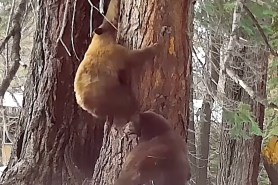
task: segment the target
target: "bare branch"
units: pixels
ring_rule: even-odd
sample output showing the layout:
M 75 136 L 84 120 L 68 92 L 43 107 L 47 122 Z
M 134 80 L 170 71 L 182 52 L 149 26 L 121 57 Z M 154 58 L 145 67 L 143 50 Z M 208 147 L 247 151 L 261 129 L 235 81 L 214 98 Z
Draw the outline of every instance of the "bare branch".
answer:
M 6 39 L 3 41 L 7 40 L 6 43 L 10 38 L 12 35 L 13 39 L 11 56 L 12 61 L 14 61 L 14 63 L 7 74 L 7 75 L 3 80 L 0 86 L 0 97 L 3 97 L 10 84 L 16 73 L 17 72 L 20 65 L 20 49 L 21 31 L 22 19 L 26 9 L 27 1 L 28 0 L 21 0 L 21 1 L 17 10 L 13 18 L 12 23 L 12 28 L 10 33 L 8 34 L 9 38 L 8 40 L 6 36 Z M 0 47 L 0 51 L 1 53 L 1 48 L 2 44 Z
M 107 22 L 111 24 L 111 26 L 112 26 L 117 30 L 118 30 L 116 26 L 101 12 L 102 11 L 98 9 L 91 1 L 92 0 L 88 0 L 88 1 L 91 6 L 92 7 L 98 11 L 104 18 Z
M 91 38 L 93 34 L 93 17 L 94 9 L 91 5 L 90 14 L 90 34 L 89 32 L 90 36 Z
M 21 108 L 21 106 L 17 99 L 16 98 L 13 92 L 8 91 L 12 98 L 16 104 L 17 106 Z
M 244 0 L 240 1 L 241 0 L 238 0 L 236 4 L 236 5 L 233 16 L 232 31 L 230 37 L 230 38 L 224 59 L 225 68 L 224 71 L 234 82 L 238 84 L 248 93 L 251 98 L 260 103 L 266 107 L 271 108 L 278 109 L 278 106 L 273 103 L 269 103 L 266 99 L 259 95 L 255 93 L 253 89 L 240 78 L 231 67 L 231 63 L 233 60 L 233 56 L 232 51 L 236 48 L 238 41 L 238 30 L 240 27 L 241 15 L 243 11 L 241 10 L 245 9 L 244 6 Z
M 69 56 L 71 56 L 71 54 L 65 43 L 64 43 L 62 39 L 64 32 L 64 30 L 66 26 L 67 18 L 66 20 L 68 11 L 69 4 L 69 0 L 67 0 L 64 12 L 63 18 L 62 27 L 60 31 L 59 38 L 58 36 L 57 42 L 60 41 L 64 47 Z
M 202 67 L 202 69 L 205 69 L 205 64 L 203 64 L 201 60 L 200 60 L 198 56 L 195 48 L 193 46 L 193 52 L 197 60 Z
M 100 13 L 104 14 L 104 0 L 100 0 L 99 5 L 99 7 Z
M 267 108 L 271 108 L 278 109 L 278 106 L 271 102 L 270 103 L 266 100 L 268 99 L 263 98 L 259 95 L 255 93 L 256 92 L 238 76 L 231 68 L 227 66 L 226 68 L 226 72 L 233 81 L 238 84 L 247 92 L 250 97 L 263 105 Z
M 8 88 L 16 73 L 17 72 L 20 65 L 19 63 L 19 59 L 18 61 L 14 61 L 14 63 L 12 67 L 10 69 L 7 75 L 3 80 L 0 86 L 0 96 L 3 97 Z
M 3 41 L 0 45 L 0 54 L 1 54 L 5 47 L 5 46 L 9 40 L 10 38 L 14 36 L 14 30 L 11 30 L 9 34 L 7 34 L 7 35 Z
M 7 26 L 6 31 L 6 37 L 9 33 L 10 27 L 12 20 L 12 18 L 14 14 L 15 4 L 15 0 L 13 0 L 12 5 L 10 12 Z M 5 75 L 7 75 L 7 73 L 9 70 L 9 55 L 8 57 L 9 53 L 9 50 L 8 43 L 6 44 L 2 47 L 6 47 L 4 46 L 7 45 L 6 50 L 6 61 L 5 59 L 6 63 L 6 68 Z
M 7 36 L 9 32 L 12 19 L 14 13 L 15 5 L 15 0 L 13 0 L 12 5 L 10 12 L 8 23 L 6 32 L 6 36 Z
M 80 61 L 80 59 L 77 54 L 75 49 L 74 40 L 74 23 L 75 19 L 76 9 L 77 0 L 74 1 L 74 5 L 73 10 L 74 8 L 72 15 L 73 13 L 72 17 L 71 30 L 71 42 L 73 51 L 75 56 L 78 61 Z
M 234 11 L 233 16 L 232 28 L 229 41 L 226 52 L 224 59 L 224 64 L 231 63 L 232 60 L 233 62 L 233 57 L 232 52 L 236 47 L 238 39 L 238 34 L 240 27 L 241 16 L 242 12 L 240 4 L 242 4 L 238 1 L 237 0 L 236 6 Z
M 243 7 L 244 9 L 252 20 L 257 28 L 263 39 L 265 43 L 269 49 L 272 55 L 278 57 L 278 53 L 273 49 L 269 43 L 267 38 L 263 30 L 259 24 L 257 20 L 253 14 L 246 5 L 243 4 Z

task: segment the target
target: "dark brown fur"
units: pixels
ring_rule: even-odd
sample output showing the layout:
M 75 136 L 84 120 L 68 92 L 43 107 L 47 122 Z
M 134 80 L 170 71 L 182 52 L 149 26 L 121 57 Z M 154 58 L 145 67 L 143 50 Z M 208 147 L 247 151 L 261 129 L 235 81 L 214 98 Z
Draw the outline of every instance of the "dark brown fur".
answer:
M 120 0 L 112 0 L 109 5 L 107 13 L 107 17 L 110 21 L 104 20 L 101 26 L 96 29 L 90 45 L 83 60 L 78 68 L 75 78 L 74 85 L 74 89 L 78 105 L 96 117 L 104 117 L 109 116 L 119 118 L 129 119 L 139 111 L 139 105 L 130 86 L 128 74 L 131 69 L 141 66 L 148 60 L 153 59 L 157 51 L 157 44 L 142 49 L 134 50 L 130 50 L 123 46 L 116 43 L 116 38 L 117 30 L 108 22 L 111 22 L 117 26 Z
M 187 155 L 188 153 L 186 144 L 183 140 L 171 127 L 168 121 L 163 117 L 151 111 L 147 111 L 140 114 L 139 122 L 135 124 L 135 131 L 140 137 L 140 142 L 129 154 L 123 166 L 123 168 L 115 185 L 140 185 L 148 182 L 152 179 L 155 183 L 155 185 L 184 185 L 190 178 L 190 169 Z

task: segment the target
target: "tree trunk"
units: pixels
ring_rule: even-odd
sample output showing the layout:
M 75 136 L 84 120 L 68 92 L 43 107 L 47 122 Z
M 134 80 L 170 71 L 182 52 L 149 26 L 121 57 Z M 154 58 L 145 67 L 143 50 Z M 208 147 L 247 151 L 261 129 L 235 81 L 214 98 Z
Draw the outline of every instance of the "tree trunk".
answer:
M 210 38 L 210 44 L 209 42 L 210 47 L 209 52 L 209 61 L 206 62 L 208 69 L 205 73 L 210 74 L 209 78 L 204 79 L 205 83 L 207 83 L 206 87 L 210 88 L 209 92 L 204 96 L 201 110 L 200 119 L 199 126 L 200 124 L 200 144 L 198 147 L 198 172 L 197 185 L 202 185 L 209 184 L 208 171 L 208 162 L 210 146 L 210 135 L 211 119 L 213 104 L 214 103 L 212 95 L 216 95 L 219 78 L 220 55 L 220 51 L 219 44 L 220 39 L 217 39 L 213 33 L 211 33 Z
M 96 161 L 98 157 L 102 142 L 103 134 L 103 124 L 99 123 L 88 114 L 76 105 L 73 88 L 73 81 L 77 67 L 85 52 L 90 42 L 90 6 L 87 0 L 71 0 L 63 1 L 39 0 L 39 6 L 37 28 L 35 35 L 28 80 L 25 88 L 23 109 L 21 114 L 19 123 L 20 127 L 17 133 L 17 140 L 14 146 L 8 166 L 1 178 L 2 184 L 38 185 L 42 184 L 49 185 L 74 184 L 81 184 L 86 177 L 90 177 Z M 98 25 L 102 19 L 94 10 L 93 19 L 94 25 Z
M 188 128 L 188 136 L 187 140 L 188 146 L 189 160 L 191 168 L 191 178 L 189 182 L 190 185 L 195 185 L 196 183 L 196 174 L 198 169 L 197 169 L 196 150 L 195 126 L 194 113 L 194 107 L 193 105 L 194 93 L 193 74 L 191 73 L 190 77 L 191 82 L 190 89 L 190 104 L 189 102 L 190 112 Z M 189 18 L 188 23 L 189 21 L 189 28 L 191 35 L 190 40 L 193 40 L 194 26 L 193 22 L 194 18 L 194 3 L 190 4 Z M 193 48 L 192 43 L 191 41 L 190 44 L 190 48 Z M 192 53 L 189 54 L 191 54 L 189 59 L 192 60 Z
M 134 72 L 133 79 L 136 94 L 140 101 L 142 111 L 152 108 L 153 109 L 167 118 L 171 121 L 178 134 L 183 135 L 186 139 L 186 128 L 188 125 L 189 113 L 189 109 L 191 62 L 189 59 L 189 37 L 187 34 L 189 5 L 190 1 L 176 0 L 153 0 L 131 1 L 122 1 L 122 14 L 119 29 L 119 40 L 123 43 L 131 48 L 140 48 L 155 42 L 162 43 L 161 51 L 153 63 L 149 63 L 144 66 L 141 74 Z M 110 185 L 117 178 L 126 155 L 137 142 L 135 138 L 130 138 L 117 131 L 106 124 L 102 149 L 101 150 L 100 157 L 97 162 L 93 177 L 94 181 L 92 184 L 99 185 Z M 137 85 L 137 79 L 140 83 Z
M 197 174 L 198 169 L 196 157 L 196 140 L 195 133 L 196 135 L 195 124 L 194 115 L 193 96 L 193 90 L 194 92 L 193 85 L 193 76 L 191 76 L 192 80 L 190 96 L 190 116 L 188 128 L 188 142 L 189 160 L 191 168 L 191 174 L 190 185 L 194 185 L 196 184 Z
M 10 162 L 1 179 L 3 184 L 37 185 L 44 184 L 58 185 L 65 184 L 81 184 L 85 179 L 89 179 L 95 166 L 93 183 L 99 185 L 111 184 L 117 176 L 127 153 L 135 145 L 136 140 L 121 135 L 107 123 L 103 129 L 103 123 L 98 123 L 88 114 L 76 105 L 73 89 L 73 81 L 76 69 L 90 42 L 90 6 L 87 0 L 73 0 L 61 1 L 40 0 L 38 20 L 33 49 L 29 77 L 25 94 L 23 110 L 21 115 L 17 141 L 14 146 Z M 163 44 L 161 53 L 154 63 L 146 65 L 146 72 L 140 76 L 135 74 L 134 78 L 140 79 L 140 85 L 135 87 L 141 100 L 142 110 L 152 108 L 170 119 L 178 133 L 186 137 L 186 131 L 189 115 L 189 91 L 191 62 L 189 58 L 188 38 L 186 29 L 188 24 L 187 15 L 190 1 L 184 1 L 180 0 L 173 2 L 169 0 L 159 1 L 147 1 L 141 2 L 125 2 L 122 11 L 127 13 L 123 14 L 120 30 L 127 45 L 138 48 L 157 40 L 155 34 Z M 98 25 L 102 19 L 94 10 L 93 20 L 94 25 Z
M 220 167 L 218 175 L 218 185 L 231 184 L 254 185 L 258 184 L 257 180 L 259 172 L 260 155 L 262 138 L 257 136 L 253 136 L 249 139 L 234 139 L 229 132 L 232 125 L 225 120 L 224 120 L 222 126 L 220 144 Z M 250 86 L 253 86 L 253 90 L 264 97 L 266 97 L 267 64 L 268 58 L 266 53 L 258 48 L 256 52 L 253 48 L 249 49 L 245 46 L 241 48 L 239 57 L 233 57 L 233 68 L 236 69 L 238 75 L 245 81 L 252 79 L 249 83 Z M 236 102 L 243 102 L 250 105 L 256 121 L 261 129 L 263 128 L 264 114 L 264 106 L 251 99 L 241 87 L 233 83 L 230 78 L 226 78 L 226 87 L 225 91 L 228 98 L 236 104 Z M 241 129 L 248 131 L 249 127 L 246 125 Z M 250 70 L 250 67 L 256 67 L 257 69 Z M 257 74 L 252 71 L 258 71 L 259 68 L 260 70 Z M 225 111 L 223 115 L 224 115 L 229 111 Z M 248 64 L 249 60 L 253 63 Z
M 202 107 L 201 109 L 200 120 L 199 125 L 200 123 L 200 135 L 199 133 L 200 139 L 200 144 L 197 148 L 198 150 L 197 154 L 198 158 L 197 165 L 198 163 L 198 175 L 196 180 L 197 184 L 197 185 L 201 185 L 208 184 L 208 160 L 210 144 L 210 139 L 209 141 L 210 135 L 211 117 L 212 109 L 211 111 L 213 101 L 212 100 L 209 94 L 207 94 L 203 99 Z
M 225 110 L 223 111 L 223 120 L 220 139 L 220 164 L 217 176 L 217 184 L 221 185 L 227 184 L 258 185 L 258 180 L 261 146 L 262 138 L 257 136 L 251 135 L 251 128 L 250 123 L 242 123 L 242 125 L 237 125 L 237 132 L 242 131 L 241 136 L 242 137 L 236 138 L 232 136 L 231 131 L 232 123 L 224 119 L 228 117 L 227 113 L 234 111 L 238 106 L 239 102 L 250 105 L 251 109 L 254 113 L 254 117 L 258 124 L 258 127 L 262 129 L 264 118 L 264 106 L 249 97 L 250 89 L 256 94 L 260 94 L 263 100 L 266 96 L 266 81 L 268 56 L 261 47 L 251 47 L 241 41 L 239 38 L 245 39 L 246 36 L 240 26 L 240 22 L 244 12 L 243 7 L 247 0 L 237 0 L 233 15 L 232 27 L 228 44 L 225 53 L 223 62 L 225 67 L 224 71 L 229 75 L 225 80 L 225 89 L 224 89 L 227 100 L 225 104 L 229 103 Z M 249 136 L 249 138 L 243 137 L 243 134 Z M 245 83 L 239 83 L 239 79 Z M 259 99 L 255 97 L 255 99 L 261 102 Z M 242 84 L 241 88 L 238 84 Z

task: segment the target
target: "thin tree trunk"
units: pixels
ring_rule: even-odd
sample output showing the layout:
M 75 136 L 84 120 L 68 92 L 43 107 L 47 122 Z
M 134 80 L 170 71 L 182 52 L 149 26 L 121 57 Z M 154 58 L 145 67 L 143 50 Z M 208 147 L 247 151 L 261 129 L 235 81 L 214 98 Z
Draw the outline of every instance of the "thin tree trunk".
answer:
M 159 54 L 154 63 L 150 62 L 145 65 L 142 74 L 136 74 L 133 76 L 134 88 L 141 104 L 141 110 L 143 111 L 151 108 L 163 115 L 171 121 L 178 134 L 183 135 L 186 139 L 186 129 L 189 119 L 190 76 L 191 62 L 189 59 L 189 37 L 187 34 L 189 5 L 190 1 L 176 0 L 144 0 L 140 1 L 124 1 L 121 11 L 122 13 L 122 19 L 119 27 L 120 41 L 131 48 L 140 48 L 154 42 L 158 42 L 163 43 Z M 105 130 L 105 134 L 100 156 L 97 162 L 93 178 L 92 184 L 99 185 L 110 185 L 117 177 L 127 154 L 136 143 L 136 139 L 123 136 L 121 132 L 117 132 L 107 124 Z M 139 80 L 139 86 L 135 83 Z
M 207 63 L 208 70 L 204 73 L 210 73 L 210 77 L 207 81 L 205 78 L 205 82 L 210 90 L 204 97 L 203 100 L 199 125 L 200 125 L 200 146 L 197 148 L 201 151 L 198 151 L 198 172 L 197 185 L 209 184 L 208 170 L 209 170 L 208 166 L 208 162 L 210 146 L 210 135 L 211 119 L 213 103 L 214 103 L 212 95 L 216 95 L 217 90 L 217 86 L 219 79 L 220 54 L 220 49 L 218 45 L 220 40 L 221 39 L 217 39 L 213 33 L 211 33 L 210 38 L 209 60 Z
M 200 144 L 198 147 L 198 162 L 197 160 L 198 166 L 198 177 L 196 181 L 197 183 L 195 184 L 200 185 L 208 184 L 208 160 L 210 144 L 209 140 L 210 136 L 211 116 L 212 111 L 211 110 L 212 105 L 210 105 L 214 102 L 212 101 L 210 95 L 207 94 L 203 99 L 203 101 L 200 116 L 200 123 L 199 121 L 200 127 Z
M 190 79 L 191 77 L 190 96 L 190 104 L 189 102 L 190 109 L 190 113 L 188 129 L 189 129 L 188 136 L 188 142 L 189 160 L 191 168 L 191 178 L 189 182 L 190 185 L 195 185 L 196 183 L 197 173 L 197 169 L 196 150 L 195 126 L 194 113 L 194 107 L 193 103 L 194 95 L 193 97 L 194 91 L 193 79 L 193 75 L 191 72 Z M 190 40 L 192 41 L 193 40 L 194 26 L 193 22 L 194 18 L 194 4 L 192 3 L 190 7 L 189 20 L 189 28 L 191 35 Z M 193 48 L 192 43 L 191 41 L 190 43 L 190 48 Z M 192 60 L 192 53 L 190 53 L 190 60 Z
M 193 78 L 192 81 L 190 96 L 190 117 L 188 129 L 189 129 L 188 136 L 188 142 L 189 160 L 191 168 L 191 174 L 190 185 L 195 185 L 196 183 L 197 175 L 198 167 L 197 169 L 196 151 L 196 146 L 195 129 L 194 115 L 193 98 Z
M 21 114 L 19 123 L 20 127 L 17 133 L 17 140 L 14 146 L 8 166 L 1 178 L 2 184 L 29 185 L 43 185 L 80 184 L 86 177 L 90 177 L 99 154 L 102 142 L 103 134 L 103 124 L 96 121 L 88 114 L 76 105 L 73 89 L 73 81 L 77 67 L 80 61 L 76 58 L 82 59 L 90 41 L 89 33 L 90 11 L 91 8 L 87 0 L 71 0 L 63 1 L 39 0 L 39 5 L 37 28 L 35 35 L 28 80 L 25 88 L 23 109 Z M 94 21 L 95 25 L 99 24 L 102 19 L 94 10 Z

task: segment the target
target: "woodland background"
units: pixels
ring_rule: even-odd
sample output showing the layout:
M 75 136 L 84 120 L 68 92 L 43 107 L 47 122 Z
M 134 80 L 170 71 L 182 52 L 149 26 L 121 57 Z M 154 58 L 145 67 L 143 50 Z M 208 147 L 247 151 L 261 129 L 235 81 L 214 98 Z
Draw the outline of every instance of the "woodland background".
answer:
M 151 64 L 146 64 L 144 74 L 134 74 L 134 78 L 140 79 L 140 84 L 133 84 L 141 103 L 143 111 L 150 108 L 170 119 L 175 129 L 187 140 L 192 173 L 190 184 L 203 185 L 207 184 L 226 185 L 257 185 L 278 184 L 278 121 L 277 111 L 278 107 L 278 2 L 274 0 L 202 0 L 194 1 L 174 0 L 128 0 L 122 3 L 122 17 L 119 27 L 119 37 L 121 43 L 131 48 L 138 48 L 160 39 L 165 43 L 163 53 Z M 1 177 L 1 184 L 79 184 L 83 183 L 94 184 L 107 184 L 112 183 L 119 172 L 125 156 L 137 142 L 136 138 L 126 138 L 116 131 L 108 124 L 99 123 L 76 105 L 72 89 L 74 73 L 88 46 L 93 28 L 100 24 L 103 16 L 98 12 L 105 13 L 109 0 L 69 0 L 65 1 L 37 0 L 0 0 L 0 100 L 1 108 L 0 123 L 2 150 L 1 156 L 2 170 L 7 166 Z

